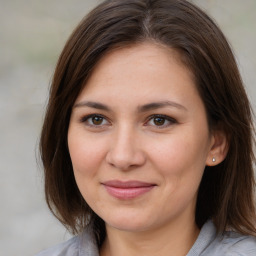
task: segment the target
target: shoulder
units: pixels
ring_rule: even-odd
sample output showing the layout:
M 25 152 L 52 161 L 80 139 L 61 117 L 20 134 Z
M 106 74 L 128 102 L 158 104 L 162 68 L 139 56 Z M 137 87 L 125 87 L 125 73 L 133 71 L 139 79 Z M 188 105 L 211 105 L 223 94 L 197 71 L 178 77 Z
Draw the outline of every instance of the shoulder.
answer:
M 74 256 L 78 256 L 79 246 L 79 241 L 78 243 L 79 238 L 78 237 L 74 237 L 65 242 L 61 243 L 43 251 L 36 255 L 35 256 Z
M 256 256 L 256 237 L 242 235 L 238 233 L 230 231 L 226 233 L 222 236 L 218 236 L 214 242 L 214 243 L 216 247 L 216 251 L 220 250 L 218 251 L 225 253 L 224 255 L 231 256 Z
M 223 235 L 219 235 L 216 233 L 216 229 L 213 223 L 209 220 L 203 227 L 196 242 L 197 246 L 195 249 L 199 250 L 197 255 L 206 256 L 256 256 L 256 237 L 249 236 L 243 235 L 233 231 L 226 231 Z M 193 255 L 195 254 L 190 254 Z
M 98 256 L 98 249 L 96 243 L 95 238 L 92 232 L 88 229 L 78 236 L 72 238 L 65 242 L 59 244 L 53 247 L 41 252 L 34 256 Z
M 247 256 L 256 256 L 256 237 L 249 236 L 245 236 L 232 231 L 225 232 L 222 236 L 217 234 L 215 226 L 212 221 L 207 221 L 204 225 L 201 230 L 199 235 L 195 243 L 187 255 L 188 256 Z

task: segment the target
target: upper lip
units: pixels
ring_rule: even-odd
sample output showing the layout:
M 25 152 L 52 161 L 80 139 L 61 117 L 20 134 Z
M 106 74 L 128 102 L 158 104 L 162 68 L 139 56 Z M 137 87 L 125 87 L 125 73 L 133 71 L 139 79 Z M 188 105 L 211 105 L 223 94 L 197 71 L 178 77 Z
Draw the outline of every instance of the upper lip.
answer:
M 119 188 L 135 188 L 144 187 L 155 186 L 156 184 L 140 181 L 134 180 L 126 181 L 114 180 L 111 180 L 101 183 L 106 186 L 114 187 Z

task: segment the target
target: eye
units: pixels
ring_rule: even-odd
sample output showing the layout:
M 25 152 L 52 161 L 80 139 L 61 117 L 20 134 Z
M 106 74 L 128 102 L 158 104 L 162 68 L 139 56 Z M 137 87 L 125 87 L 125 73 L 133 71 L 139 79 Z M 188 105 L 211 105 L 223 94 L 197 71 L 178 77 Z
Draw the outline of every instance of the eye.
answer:
M 168 116 L 164 115 L 154 115 L 150 117 L 146 123 L 146 125 L 155 126 L 159 128 L 164 128 L 176 123 L 178 122 L 174 119 Z
M 166 120 L 165 118 L 161 117 L 154 117 L 152 121 L 153 121 L 154 125 L 161 126 L 165 124 Z
M 93 117 L 92 117 L 89 119 L 93 125 L 101 125 L 102 124 L 104 120 L 103 117 L 99 116 L 95 116 Z
M 109 123 L 105 117 L 101 115 L 95 114 L 91 114 L 93 115 L 89 115 L 82 118 L 81 121 L 82 122 L 89 126 L 104 126 L 109 124 Z

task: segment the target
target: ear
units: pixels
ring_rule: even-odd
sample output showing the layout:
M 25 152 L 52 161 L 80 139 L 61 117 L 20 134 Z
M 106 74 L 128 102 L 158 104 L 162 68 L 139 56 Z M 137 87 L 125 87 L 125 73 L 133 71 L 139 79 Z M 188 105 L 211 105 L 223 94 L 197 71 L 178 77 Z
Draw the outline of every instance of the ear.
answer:
M 228 139 L 226 133 L 222 130 L 216 130 L 212 132 L 211 136 L 211 143 L 210 150 L 207 157 L 206 161 L 206 165 L 209 166 L 213 166 L 217 165 L 223 161 L 225 159 L 228 152 L 229 146 Z

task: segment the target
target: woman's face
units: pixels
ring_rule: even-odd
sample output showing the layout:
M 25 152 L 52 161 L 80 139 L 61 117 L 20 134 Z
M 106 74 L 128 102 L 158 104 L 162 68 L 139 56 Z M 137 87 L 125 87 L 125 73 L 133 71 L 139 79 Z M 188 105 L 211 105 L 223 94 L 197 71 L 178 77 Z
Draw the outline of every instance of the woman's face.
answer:
M 99 62 L 83 90 L 78 97 L 73 108 L 68 134 L 68 144 L 76 181 L 83 197 L 93 210 L 97 214 L 105 221 L 107 225 L 118 229 L 130 231 L 146 231 L 174 224 L 179 221 L 185 225 L 189 222 L 194 221 L 197 192 L 206 163 L 211 161 L 211 148 L 214 142 L 213 136 L 209 133 L 205 108 L 194 83 L 193 76 L 186 67 L 182 65 L 176 52 L 149 43 L 145 43 L 127 48 L 116 50 L 108 54 Z

